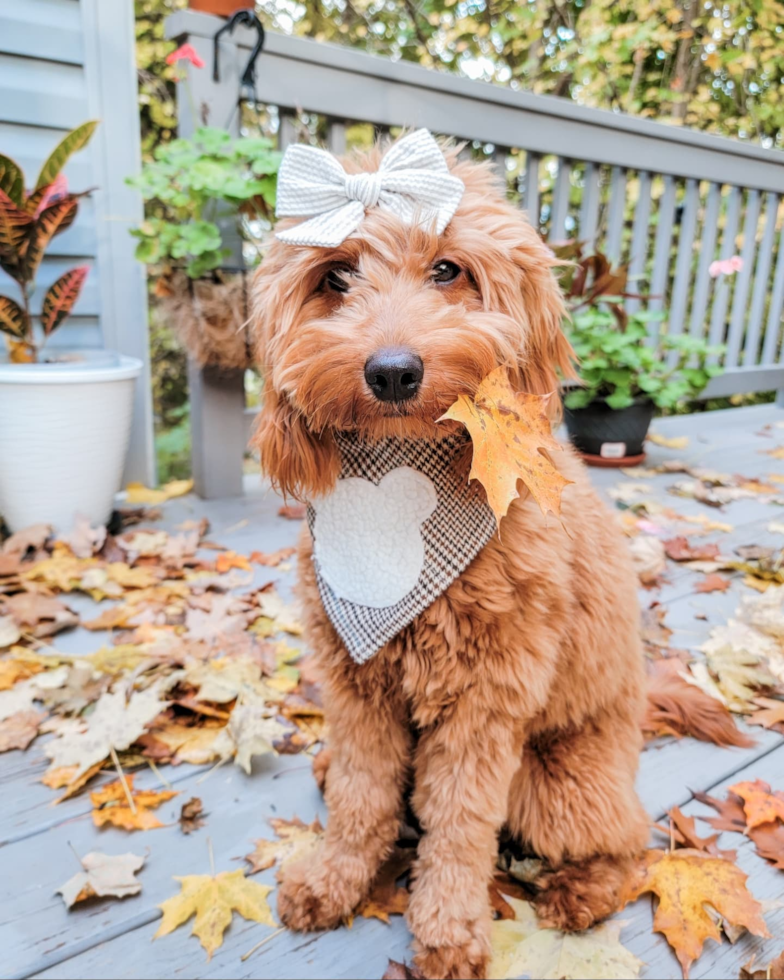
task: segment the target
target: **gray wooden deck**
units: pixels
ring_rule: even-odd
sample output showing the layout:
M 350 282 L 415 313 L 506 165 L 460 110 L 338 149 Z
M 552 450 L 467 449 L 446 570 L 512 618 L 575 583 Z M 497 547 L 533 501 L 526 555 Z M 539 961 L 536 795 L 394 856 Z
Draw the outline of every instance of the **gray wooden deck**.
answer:
M 305 755 L 256 759 L 251 778 L 236 768 L 167 767 L 165 775 L 182 794 L 157 812 L 173 826 L 133 836 L 114 828 L 95 830 L 84 796 L 51 808 L 53 793 L 38 781 L 45 767 L 39 740 L 26 753 L 10 752 L 0 758 L 0 976 L 54 978 L 318 978 L 370 978 L 382 976 L 389 958 L 409 959 L 409 936 L 403 919 L 394 916 L 390 924 L 359 918 L 350 929 L 308 936 L 281 932 L 244 962 L 239 958 L 273 930 L 236 917 L 211 963 L 187 926 L 152 944 L 159 903 L 179 890 L 171 875 L 209 873 L 208 836 L 212 841 L 216 870 L 237 869 L 253 838 L 271 836 L 266 820 L 272 816 L 326 817 Z M 724 749 L 688 739 L 649 746 L 642 758 L 638 788 L 651 817 L 658 820 L 675 803 L 696 816 L 708 811 L 692 799 L 694 789 L 720 795 L 734 781 L 759 778 L 784 789 L 784 737 L 755 727 L 756 746 L 751 749 Z M 666 420 L 653 426 L 661 434 L 690 436 L 689 448 L 679 451 L 651 446 L 651 464 L 673 457 L 750 477 L 784 472 L 784 462 L 759 453 L 784 442 L 784 412 L 772 405 Z M 205 503 L 191 497 L 166 504 L 165 526 L 206 515 L 212 523 L 212 538 L 240 552 L 274 549 L 294 542 L 299 525 L 275 516 L 279 502 L 272 493 L 257 492 L 238 499 Z M 82 855 L 97 848 L 108 853 L 148 852 L 140 896 L 90 904 L 67 913 L 55 889 L 79 870 L 68 842 Z M 694 647 L 704 641 L 710 628 L 731 617 L 745 589 L 738 576 L 727 593 L 699 594 L 693 591 L 698 575 L 677 567 L 662 590 L 640 593 L 645 604 L 657 598 L 666 605 L 673 646 Z M 720 514 L 693 500 L 676 498 L 666 493 L 674 478 L 661 476 L 646 480 L 665 504 L 685 514 L 707 514 L 735 525 L 731 534 L 715 534 L 704 540 L 721 540 L 723 554 L 740 545 L 773 543 L 766 525 L 784 514 L 772 505 L 753 500 L 733 502 Z M 708 941 L 702 958 L 692 967 L 692 977 L 734 977 L 753 952 L 764 965 L 784 947 L 784 907 L 766 915 L 774 940 L 742 939 L 734 946 Z M 647 897 L 623 911 L 622 942 L 646 963 L 643 977 L 680 977 L 679 966 L 662 937 L 651 933 L 651 905 Z M 741 835 L 724 834 L 721 845 L 739 848 L 739 863 L 750 875 L 749 886 L 758 899 L 784 898 L 784 874 L 771 869 Z M 205 829 L 184 837 L 175 823 L 179 806 L 193 794 L 201 797 L 208 815 Z M 101 642 L 93 633 L 77 632 L 57 638 L 57 647 L 68 652 L 90 652 Z M 257 579 L 280 578 L 279 590 L 285 595 L 293 573 L 260 568 Z M 597 483 L 604 489 L 627 477 L 608 471 L 592 471 Z M 156 786 L 153 772 L 139 773 L 138 786 Z M 272 869 L 255 878 L 273 884 Z

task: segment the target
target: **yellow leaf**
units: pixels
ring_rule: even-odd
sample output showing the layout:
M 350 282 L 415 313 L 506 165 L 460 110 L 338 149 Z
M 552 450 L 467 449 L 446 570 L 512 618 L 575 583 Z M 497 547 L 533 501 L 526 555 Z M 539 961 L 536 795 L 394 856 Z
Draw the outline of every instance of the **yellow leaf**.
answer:
M 515 392 L 510 385 L 506 369 L 501 367 L 490 373 L 481 383 L 473 400 L 463 394 L 438 421 L 449 419 L 463 423 L 469 431 L 473 444 L 473 458 L 469 479 L 478 479 L 485 489 L 488 501 L 499 523 L 514 499 L 519 496 L 517 489 L 518 479 L 524 482 L 544 514 L 560 515 L 562 489 L 570 483 L 555 468 L 547 453 L 564 448 L 553 437 L 546 409 L 549 397 Z
M 129 483 L 126 488 L 126 502 L 133 505 L 146 504 L 158 504 L 163 503 L 175 497 L 182 496 L 190 493 L 193 487 L 193 480 L 176 480 L 168 483 L 159 489 L 151 489 L 140 483 Z
M 685 436 L 675 437 L 666 437 L 656 433 L 649 433 L 647 439 L 655 444 L 666 448 L 675 449 L 685 449 L 689 444 L 689 437 Z
M 737 783 L 728 790 L 743 799 L 748 828 L 752 829 L 762 824 L 779 820 L 784 821 L 784 793 L 771 791 L 770 785 L 760 780 Z
M 580 978 L 584 980 L 622 980 L 638 976 L 643 963 L 619 942 L 621 923 L 608 923 L 582 933 L 568 934 L 552 929 L 540 928 L 536 912 L 528 902 L 504 894 L 503 899 L 514 909 L 515 918 L 495 920 L 491 926 L 492 959 L 488 969 L 488 976 L 494 980 L 503 980 L 524 975 L 550 980 L 565 978 Z
M 717 52 L 713 52 L 708 54 L 704 62 L 711 71 L 715 71 L 719 69 L 721 65 L 721 59 Z
M 680 962 L 684 978 L 688 978 L 690 965 L 700 956 L 706 937 L 721 943 L 721 930 L 704 906 L 711 905 L 729 925 L 743 927 L 756 936 L 770 937 L 762 915 L 762 908 L 746 888 L 747 876 L 734 863 L 690 849 L 680 849 L 672 852 L 653 850 L 646 852 L 635 879 L 627 887 L 626 901 L 632 901 L 645 892 L 653 892 L 659 897 L 659 904 L 654 916 L 653 928 L 664 935 Z
M 132 809 L 121 781 L 117 780 L 90 794 L 93 807 L 92 815 L 95 826 L 99 827 L 109 824 L 128 830 L 145 830 L 154 829 L 164 826 L 150 811 L 179 794 L 174 791 L 166 791 L 158 792 L 146 790 L 133 791 L 134 775 L 126 775 L 125 780 L 136 812 Z
M 222 872 L 214 876 L 206 875 L 194 875 L 174 878 L 181 884 L 181 893 L 167 900 L 159 906 L 163 913 L 161 924 L 154 938 L 168 935 L 195 914 L 192 934 L 197 935 L 210 960 L 213 953 L 222 945 L 224 932 L 231 923 L 234 910 L 246 919 L 271 926 L 276 926 L 266 898 L 273 887 L 247 881 L 243 869 L 231 872 Z
M 44 670 L 44 666 L 36 663 L 31 663 L 15 659 L 0 661 L 0 691 L 9 689 L 18 681 L 27 679 Z

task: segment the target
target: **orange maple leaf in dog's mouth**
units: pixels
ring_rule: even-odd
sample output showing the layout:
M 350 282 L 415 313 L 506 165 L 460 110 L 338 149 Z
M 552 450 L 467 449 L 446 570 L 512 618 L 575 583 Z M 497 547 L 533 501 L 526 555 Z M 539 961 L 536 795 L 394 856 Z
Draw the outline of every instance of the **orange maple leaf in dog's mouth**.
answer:
M 545 515 L 549 513 L 560 516 L 562 491 L 570 482 L 557 471 L 548 453 L 564 449 L 553 436 L 546 408 L 551 395 L 541 396 L 513 391 L 505 367 L 499 367 L 482 380 L 473 399 L 463 394 L 437 421 L 452 420 L 465 424 L 472 439 L 473 455 L 469 479 L 477 479 L 485 489 L 488 502 L 499 524 L 514 499 L 519 496 L 517 488 L 518 480 L 522 480 Z

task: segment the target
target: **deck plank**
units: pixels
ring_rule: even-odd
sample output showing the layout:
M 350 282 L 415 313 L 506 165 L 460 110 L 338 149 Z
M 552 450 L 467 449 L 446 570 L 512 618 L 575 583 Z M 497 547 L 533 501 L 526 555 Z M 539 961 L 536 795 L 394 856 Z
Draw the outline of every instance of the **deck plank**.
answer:
M 204 873 L 209 869 L 207 837 L 211 839 L 218 871 L 238 867 L 255 837 L 272 836 L 266 822 L 270 816 L 326 816 L 304 756 L 256 759 L 251 778 L 235 768 L 164 767 L 163 772 L 181 795 L 161 808 L 161 819 L 171 825 L 139 836 L 93 827 L 85 797 L 51 808 L 53 793 L 38 782 L 45 765 L 40 739 L 29 751 L 0 754 L 0 788 L 4 802 L 0 815 L 0 935 L 4 947 L 0 976 L 54 978 L 101 977 L 373 977 L 382 975 L 388 958 L 410 958 L 410 936 L 402 919 L 395 917 L 389 927 L 376 920 L 357 919 L 352 928 L 315 936 L 277 935 L 244 963 L 239 958 L 274 930 L 236 918 L 210 964 L 187 926 L 152 944 L 159 903 L 177 892 L 171 876 Z M 722 749 L 690 739 L 651 744 L 643 754 L 637 787 L 653 819 L 677 803 L 690 813 L 705 812 L 690 796 L 693 789 L 722 788 L 742 778 L 760 778 L 784 786 L 784 737 L 754 727 L 757 744 L 752 749 Z M 784 414 L 774 406 L 765 406 L 656 421 L 654 429 L 668 435 L 690 435 L 690 446 L 680 452 L 653 446 L 649 455 L 650 464 L 677 457 L 699 465 L 759 478 L 784 471 L 784 462 L 759 453 L 784 442 Z M 205 502 L 185 497 L 165 506 L 164 528 L 208 515 L 211 538 L 244 554 L 292 545 L 300 526 L 276 516 L 280 501 L 269 490 L 230 500 Z M 641 591 L 642 603 L 663 602 L 674 646 L 695 649 L 707 638 L 711 627 L 728 621 L 747 590 L 735 575 L 730 592 L 701 595 L 694 591 L 700 575 L 679 566 L 661 590 Z M 90 904 L 68 914 L 54 890 L 79 869 L 68 842 L 81 854 L 91 851 L 150 853 L 142 873 L 143 893 L 130 899 Z M 652 486 L 651 495 L 681 513 L 703 514 L 735 525 L 731 534 L 714 533 L 701 540 L 718 542 L 724 554 L 741 544 L 781 543 L 766 528 L 784 512 L 754 499 L 735 502 L 718 511 L 666 492 L 680 476 L 664 475 L 643 480 Z M 626 925 L 621 940 L 647 963 L 643 977 L 679 977 L 679 967 L 662 938 L 651 934 L 651 905 L 646 898 L 620 914 Z M 738 967 L 759 947 L 764 963 L 780 951 L 781 942 L 746 939 L 736 946 L 711 944 L 691 973 L 696 977 L 737 976 Z M 750 886 L 758 898 L 780 896 L 784 879 L 756 856 L 742 837 L 724 834 L 724 846 L 739 846 L 739 864 L 751 873 Z M 180 804 L 195 794 L 202 798 L 208 814 L 206 827 L 188 838 L 175 826 Z M 78 630 L 57 638 L 57 648 L 70 653 L 89 653 L 107 637 Z M 257 585 L 274 578 L 283 597 L 290 598 L 293 572 L 263 568 L 255 571 Z M 602 489 L 629 478 L 615 472 L 595 471 L 591 475 Z M 771 931 L 784 938 L 784 911 L 776 910 L 767 917 Z M 73 597 L 73 604 L 85 616 L 94 608 L 89 598 Z M 139 785 L 155 785 L 156 778 L 150 770 L 137 776 Z M 254 879 L 273 884 L 273 870 Z M 754 435 L 769 425 L 768 435 Z

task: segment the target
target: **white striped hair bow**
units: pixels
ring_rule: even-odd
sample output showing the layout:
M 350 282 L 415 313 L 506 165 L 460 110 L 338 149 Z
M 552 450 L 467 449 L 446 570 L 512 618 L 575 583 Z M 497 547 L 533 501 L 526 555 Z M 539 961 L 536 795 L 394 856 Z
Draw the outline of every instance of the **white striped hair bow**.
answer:
M 308 219 L 292 228 L 275 233 L 277 238 L 288 244 L 325 247 L 336 247 L 358 228 L 367 210 L 376 206 L 393 213 L 407 224 L 433 225 L 440 235 L 457 210 L 464 192 L 464 182 L 450 174 L 443 152 L 428 130 L 420 129 L 400 139 L 384 155 L 377 172 L 348 175 L 335 157 L 327 152 L 307 145 L 293 144 L 287 148 L 278 175 L 276 212 L 278 217 L 299 216 Z

